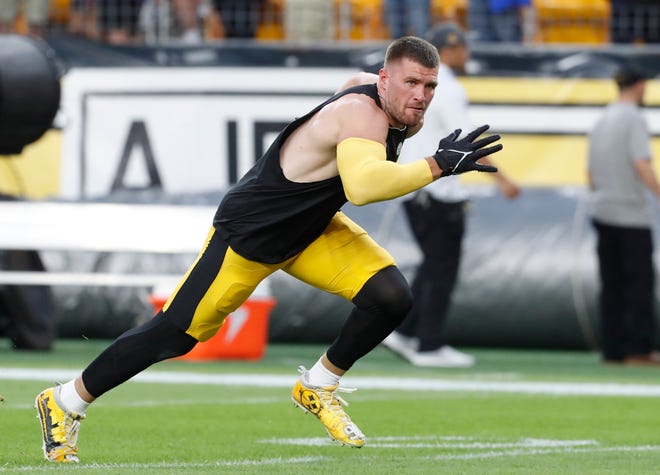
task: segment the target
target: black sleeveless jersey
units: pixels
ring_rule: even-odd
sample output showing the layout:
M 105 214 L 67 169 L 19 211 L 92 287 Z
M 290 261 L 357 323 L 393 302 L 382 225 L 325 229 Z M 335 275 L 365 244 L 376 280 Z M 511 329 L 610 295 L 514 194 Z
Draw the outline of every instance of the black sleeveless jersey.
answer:
M 348 94 L 364 94 L 370 97 L 381 107 L 375 84 L 352 87 L 338 93 L 303 116 L 293 121 L 281 132 L 267 151 L 236 185 L 230 189 L 221 202 L 214 218 L 214 227 L 236 252 L 247 259 L 270 264 L 279 263 L 299 253 L 322 233 L 338 210 L 347 202 L 340 175 L 320 181 L 303 183 L 289 181 L 284 175 L 280 165 L 280 149 L 290 134 L 326 105 Z M 407 131 L 405 127 L 401 129 L 390 128 L 387 138 L 387 159 L 396 162 Z

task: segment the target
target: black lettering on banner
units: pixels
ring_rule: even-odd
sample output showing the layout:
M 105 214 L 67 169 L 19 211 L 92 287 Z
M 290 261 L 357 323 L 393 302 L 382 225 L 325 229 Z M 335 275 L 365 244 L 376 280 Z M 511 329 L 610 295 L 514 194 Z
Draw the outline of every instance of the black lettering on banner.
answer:
M 266 138 L 268 134 L 275 133 L 279 134 L 287 125 L 287 122 L 270 122 L 254 121 L 254 163 L 264 154 L 267 145 L 270 146 L 270 143 L 266 144 Z
M 144 121 L 139 120 L 131 122 L 130 129 L 124 146 L 117 171 L 111 187 L 111 191 L 156 188 L 162 188 L 163 186 L 156 164 Z M 124 183 L 129 161 L 133 148 L 138 146 L 142 148 L 149 182 L 142 187 L 129 186 Z
M 227 146 L 228 170 L 228 181 L 230 185 L 238 182 L 238 132 L 237 130 L 238 126 L 237 121 L 231 120 L 226 123 Z

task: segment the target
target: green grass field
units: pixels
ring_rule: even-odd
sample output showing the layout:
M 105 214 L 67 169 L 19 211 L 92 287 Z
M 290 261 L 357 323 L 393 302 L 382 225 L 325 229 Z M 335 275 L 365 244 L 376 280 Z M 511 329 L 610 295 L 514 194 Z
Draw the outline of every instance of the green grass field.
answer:
M 479 362 L 474 368 L 445 370 L 414 368 L 380 347 L 359 362 L 344 380 L 344 386 L 356 386 L 360 390 L 346 397 L 351 405 L 347 411 L 369 438 L 363 449 L 351 449 L 332 443 L 316 419 L 294 407 L 288 395 L 299 364 L 312 365 L 325 347 L 317 345 L 270 345 L 262 361 L 163 362 L 99 399 L 88 411 L 88 418 L 82 422 L 79 443 L 81 464 L 71 465 L 48 464 L 42 457 L 39 425 L 32 407 L 34 395 L 57 380 L 63 381 L 86 365 L 108 342 L 63 340 L 49 353 L 11 351 L 8 342 L 0 341 L 0 428 L 0 473 L 101 473 L 105 474 L 238 473 L 308 474 L 312 473 L 383 474 L 481 474 L 514 473 L 537 474 L 631 474 L 660 472 L 660 368 L 602 366 L 597 354 L 573 352 L 474 350 Z

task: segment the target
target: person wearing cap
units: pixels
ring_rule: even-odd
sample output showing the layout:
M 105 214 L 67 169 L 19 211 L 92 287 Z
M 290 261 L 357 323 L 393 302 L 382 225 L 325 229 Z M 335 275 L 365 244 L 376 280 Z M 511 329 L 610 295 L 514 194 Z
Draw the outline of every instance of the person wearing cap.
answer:
M 459 272 L 469 192 L 456 177 L 449 177 L 428 186 L 403 203 L 406 216 L 423 256 L 412 283 L 414 301 L 412 309 L 402 324 L 383 341 L 383 345 L 416 366 L 437 367 L 470 367 L 476 362 L 473 356 L 459 351 L 448 344 L 446 323 L 448 311 Z M 424 152 L 437 135 L 446 134 L 459 128 L 466 132 L 474 128 L 469 116 L 467 93 L 455 75 L 464 73 L 470 55 L 464 32 L 455 22 L 443 22 L 430 30 L 425 38 L 438 49 L 440 60 L 436 100 L 431 103 L 426 112 L 422 129 L 413 137 L 407 140 L 400 159 L 403 163 L 411 161 Z M 510 198 L 518 197 L 520 188 L 499 170 L 490 174 L 503 195 Z
M 653 351 L 655 332 L 654 299 L 655 287 L 655 271 L 653 263 L 653 248 L 650 207 L 648 202 L 647 190 L 660 202 L 660 187 L 653 169 L 649 128 L 641 110 L 647 77 L 643 71 L 631 66 L 622 66 L 613 77 L 618 89 L 618 98 L 605 107 L 604 111 L 593 127 L 588 138 L 588 179 L 590 191 L 591 219 L 596 232 L 600 283 L 599 311 L 601 328 L 601 349 L 604 362 L 611 363 L 660 365 L 660 353 Z

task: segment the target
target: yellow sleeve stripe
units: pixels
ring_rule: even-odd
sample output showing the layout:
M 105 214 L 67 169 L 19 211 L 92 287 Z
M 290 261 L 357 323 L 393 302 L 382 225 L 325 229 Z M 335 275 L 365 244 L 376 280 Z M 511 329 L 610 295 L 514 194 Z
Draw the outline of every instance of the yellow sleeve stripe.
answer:
M 351 203 L 359 205 L 396 198 L 421 188 L 433 181 L 431 170 L 426 160 L 422 159 L 411 163 L 403 164 L 387 161 L 385 145 L 365 138 L 352 137 L 342 141 L 337 147 L 337 163 L 346 196 Z

